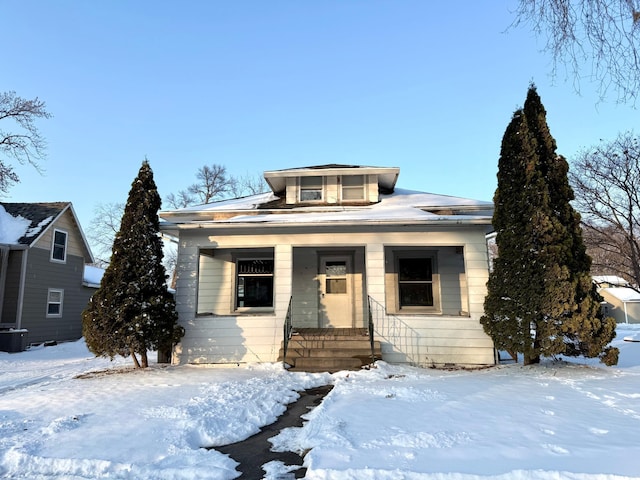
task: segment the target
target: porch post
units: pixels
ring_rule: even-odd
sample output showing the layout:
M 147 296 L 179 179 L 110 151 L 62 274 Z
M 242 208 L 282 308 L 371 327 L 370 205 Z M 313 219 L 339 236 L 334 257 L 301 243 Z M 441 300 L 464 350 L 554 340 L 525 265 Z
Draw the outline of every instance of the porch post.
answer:
M 277 245 L 274 249 L 275 303 L 275 311 L 277 320 L 281 326 L 284 321 L 292 294 L 292 268 L 293 262 L 292 249 L 292 245 Z

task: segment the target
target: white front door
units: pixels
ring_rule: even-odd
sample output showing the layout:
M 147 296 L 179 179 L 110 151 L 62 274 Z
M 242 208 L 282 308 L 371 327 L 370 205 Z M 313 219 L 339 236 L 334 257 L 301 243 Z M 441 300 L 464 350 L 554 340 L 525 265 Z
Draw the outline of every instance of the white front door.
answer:
M 352 260 L 350 256 L 342 255 L 324 255 L 320 257 L 319 286 L 320 301 L 319 322 L 321 328 L 349 328 L 353 327 Z

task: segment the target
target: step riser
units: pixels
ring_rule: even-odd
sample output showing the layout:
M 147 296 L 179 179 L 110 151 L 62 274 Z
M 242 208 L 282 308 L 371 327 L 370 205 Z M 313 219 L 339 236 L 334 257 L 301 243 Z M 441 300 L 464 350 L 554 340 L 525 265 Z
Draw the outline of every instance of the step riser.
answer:
M 349 340 L 337 340 L 333 341 L 327 340 L 300 340 L 292 338 L 289 342 L 289 348 L 316 349 L 344 349 L 371 348 L 369 339 Z M 374 348 L 378 348 L 380 343 L 376 341 L 374 343 Z

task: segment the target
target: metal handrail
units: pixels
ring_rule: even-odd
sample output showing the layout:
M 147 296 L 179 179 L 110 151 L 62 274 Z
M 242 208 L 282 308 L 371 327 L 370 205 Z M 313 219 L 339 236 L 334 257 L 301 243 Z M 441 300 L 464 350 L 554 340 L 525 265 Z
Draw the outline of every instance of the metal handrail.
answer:
M 368 331 L 370 343 L 371 353 L 372 365 L 375 364 L 375 358 L 374 337 L 374 326 L 372 310 L 372 300 L 370 296 L 368 296 Z
M 286 364 L 286 358 L 289 341 L 291 338 L 293 330 L 292 319 L 292 296 L 290 299 L 284 324 L 284 331 L 283 354 L 283 358 L 282 362 L 284 367 Z

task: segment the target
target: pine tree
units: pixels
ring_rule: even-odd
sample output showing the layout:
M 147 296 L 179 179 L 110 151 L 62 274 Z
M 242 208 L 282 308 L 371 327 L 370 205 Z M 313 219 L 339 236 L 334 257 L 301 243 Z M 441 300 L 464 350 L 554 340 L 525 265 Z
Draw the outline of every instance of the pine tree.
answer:
M 606 347 L 615 336 L 615 320 L 602 318 L 599 309 L 599 298 L 592 285 L 589 271 L 591 261 L 587 254 L 582 238 L 579 215 L 570 204 L 573 194 L 567 178 L 568 164 L 564 158 L 556 154 L 556 145 L 546 122 L 546 112 L 533 85 L 529 89 L 524 108 L 516 111 L 504 134 L 499 162 L 498 185 L 494 198 L 495 209 L 493 218 L 498 252 L 488 283 L 488 294 L 485 300 L 485 315 L 480 319 L 486 332 L 493 338 L 496 348 L 505 350 L 515 357 L 518 352 L 523 354 L 525 364 L 538 363 L 541 356 L 572 355 L 598 356 L 607 364 L 617 364 L 617 349 Z
M 119 230 L 114 241 L 111 261 L 105 272 L 99 289 L 95 292 L 83 314 L 83 334 L 90 350 L 98 356 L 131 356 L 136 367 L 148 367 L 147 351 L 157 349 L 161 351 L 168 349 L 183 336 L 184 330 L 178 325 L 174 298 L 168 291 L 166 283 L 167 276 L 162 261 L 162 243 L 159 233 L 159 221 L 157 213 L 161 203 L 149 164 L 145 159 L 132 185 Z

